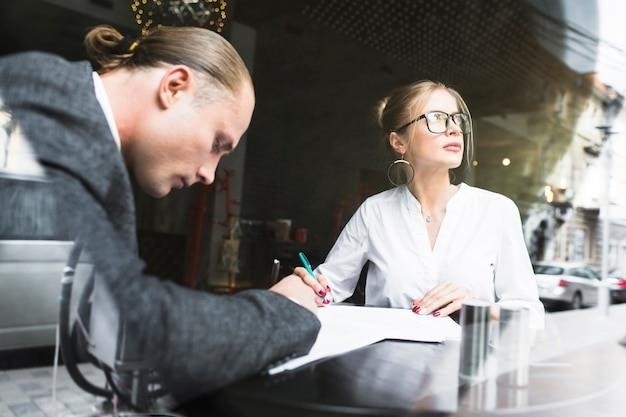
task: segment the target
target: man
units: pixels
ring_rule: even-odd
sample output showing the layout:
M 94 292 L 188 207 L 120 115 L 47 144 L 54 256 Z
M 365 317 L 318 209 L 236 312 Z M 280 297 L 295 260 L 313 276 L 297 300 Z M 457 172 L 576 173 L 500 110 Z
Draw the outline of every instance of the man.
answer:
M 26 53 L 0 58 L 0 96 L 22 134 L 31 145 L 54 190 L 58 210 L 70 238 L 81 237 L 98 273 L 98 281 L 112 298 L 126 327 L 127 341 L 155 367 L 168 390 L 179 400 L 185 400 L 213 390 L 261 370 L 269 363 L 289 355 L 308 352 L 321 326 L 314 312 L 319 297 L 295 276 L 286 277 L 268 291 L 258 290 L 245 291 L 231 296 L 219 296 L 187 289 L 143 274 L 144 265 L 136 255 L 135 216 L 127 166 L 143 190 L 156 197 L 167 195 L 172 188 L 187 187 L 197 182 L 212 183 L 219 159 L 236 147 L 249 124 L 254 106 L 252 82 L 243 62 L 231 45 L 215 33 L 199 28 L 160 28 L 131 43 L 112 27 L 100 26 L 90 31 L 85 38 L 86 52 L 99 70 L 95 74 L 87 62 L 70 63 L 56 56 L 38 53 Z

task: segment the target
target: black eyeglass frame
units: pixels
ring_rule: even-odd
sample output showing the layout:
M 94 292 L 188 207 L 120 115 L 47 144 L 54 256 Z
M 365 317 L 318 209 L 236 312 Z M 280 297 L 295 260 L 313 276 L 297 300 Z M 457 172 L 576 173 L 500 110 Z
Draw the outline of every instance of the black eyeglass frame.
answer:
M 389 132 L 397 132 L 422 119 L 426 119 L 427 128 L 431 133 L 438 134 L 444 133 L 448 128 L 451 119 L 460 129 L 462 127 L 453 120 L 454 116 L 461 115 L 465 117 L 464 124 L 468 121 L 470 116 L 468 114 L 461 112 L 457 112 L 449 114 L 445 112 L 437 110 L 433 110 L 422 114 L 414 119 L 395 129 L 393 129 Z M 445 130 L 440 132 L 436 132 L 432 130 L 429 124 L 428 115 L 433 113 L 441 113 L 447 115 L 445 126 Z M 468 133 L 470 132 L 465 132 L 463 129 L 463 133 Z

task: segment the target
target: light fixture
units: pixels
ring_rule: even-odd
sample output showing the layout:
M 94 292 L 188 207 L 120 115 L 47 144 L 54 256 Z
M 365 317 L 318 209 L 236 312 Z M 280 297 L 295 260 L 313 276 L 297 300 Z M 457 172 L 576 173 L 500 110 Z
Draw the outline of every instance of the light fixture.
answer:
M 162 25 L 167 26 L 190 26 L 203 27 L 221 33 L 225 30 L 227 23 L 231 17 L 232 0 L 131 0 L 131 7 L 136 22 L 139 26 L 144 34 L 152 28 Z
M 502 165 L 505 166 L 505 167 L 510 165 L 511 164 L 511 160 L 508 158 L 506 157 L 502 159 Z

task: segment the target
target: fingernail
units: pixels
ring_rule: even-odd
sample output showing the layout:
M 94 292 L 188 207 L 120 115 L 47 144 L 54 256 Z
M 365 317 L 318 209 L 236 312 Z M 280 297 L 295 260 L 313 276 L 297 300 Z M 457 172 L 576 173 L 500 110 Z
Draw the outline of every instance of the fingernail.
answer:
M 433 313 L 433 317 L 434 316 L 436 317 L 440 315 L 440 311 L 436 311 Z
M 326 286 L 327 292 L 331 292 L 331 288 L 328 286 Z
M 323 289 L 321 290 L 319 290 L 318 293 L 319 296 L 323 297 L 327 294 L 326 293 Z
M 323 302 L 323 304 L 329 304 L 330 302 L 330 300 L 328 299 L 324 299 Z
M 412 310 L 414 313 L 418 313 L 419 312 L 421 307 L 419 306 L 414 306 L 412 309 Z

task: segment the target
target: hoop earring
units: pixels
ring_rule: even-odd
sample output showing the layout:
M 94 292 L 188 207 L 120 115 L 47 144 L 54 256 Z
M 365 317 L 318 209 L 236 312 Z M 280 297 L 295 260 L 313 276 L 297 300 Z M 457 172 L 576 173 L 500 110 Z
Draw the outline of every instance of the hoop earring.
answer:
M 390 164 L 387 170 L 387 176 L 389 181 L 392 185 L 397 186 L 405 185 L 411 182 L 414 176 L 414 169 L 410 162 L 404 159 L 404 154 L 402 154 L 400 159 L 397 159 Z

